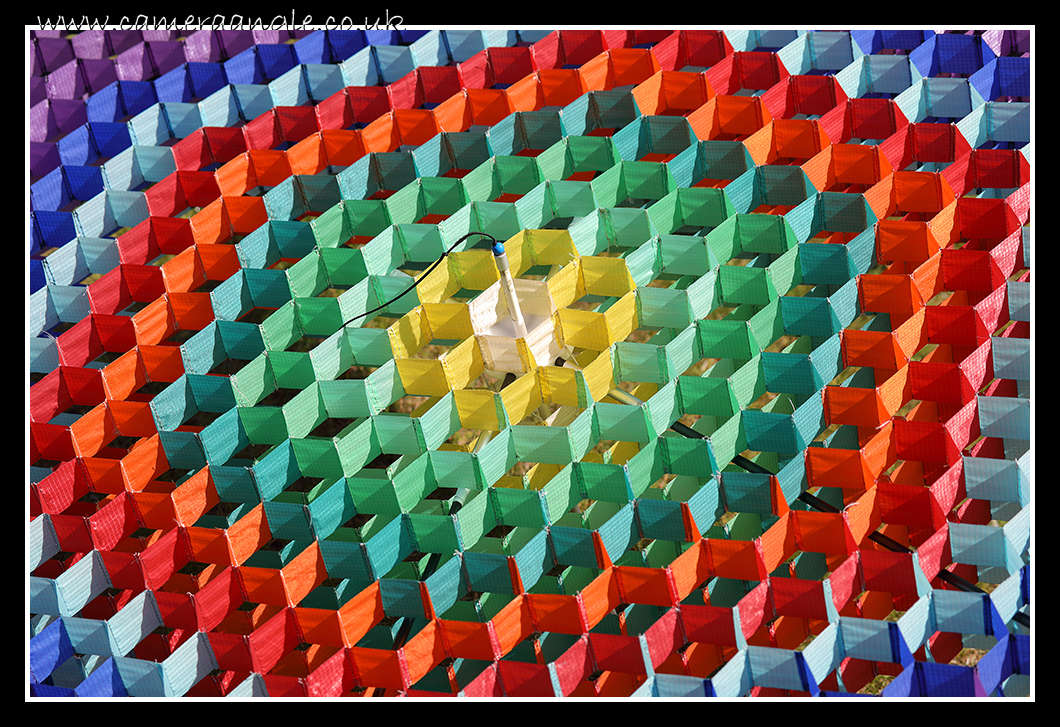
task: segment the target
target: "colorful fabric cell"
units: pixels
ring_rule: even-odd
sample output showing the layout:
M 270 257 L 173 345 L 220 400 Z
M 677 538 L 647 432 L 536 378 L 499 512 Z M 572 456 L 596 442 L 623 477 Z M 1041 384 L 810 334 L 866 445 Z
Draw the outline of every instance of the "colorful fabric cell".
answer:
M 30 32 L 29 441 L 29 695 L 37 697 L 601 697 L 1024 697 L 1032 695 L 1030 621 L 1032 444 L 1030 31 L 774 30 L 103 30 Z

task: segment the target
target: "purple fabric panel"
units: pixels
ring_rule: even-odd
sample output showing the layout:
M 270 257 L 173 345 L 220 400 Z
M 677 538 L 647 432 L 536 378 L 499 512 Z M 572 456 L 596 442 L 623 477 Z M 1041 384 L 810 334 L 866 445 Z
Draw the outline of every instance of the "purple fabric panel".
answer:
M 188 62 L 216 63 L 222 59 L 222 51 L 219 34 L 215 31 L 205 29 L 194 32 L 186 38 L 184 46 L 185 58 Z
M 48 74 L 46 80 L 49 99 L 81 99 L 88 90 L 82 75 L 79 63 L 75 59 Z
M 135 81 L 150 80 L 154 75 L 153 69 L 147 43 L 140 43 L 117 55 L 115 63 L 119 80 L 130 80 Z
M 70 40 L 76 57 L 86 59 L 100 59 L 107 58 L 110 54 L 107 44 L 106 31 L 99 29 L 92 29 L 81 32 Z
M 107 58 L 100 59 L 80 59 L 84 79 L 90 93 L 95 93 L 118 80 L 116 65 L 111 59 Z

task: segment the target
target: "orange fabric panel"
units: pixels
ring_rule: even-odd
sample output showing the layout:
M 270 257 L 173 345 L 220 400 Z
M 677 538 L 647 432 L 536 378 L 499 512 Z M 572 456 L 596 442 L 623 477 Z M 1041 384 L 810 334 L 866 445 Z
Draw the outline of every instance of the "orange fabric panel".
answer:
M 708 547 L 715 571 L 719 577 L 747 580 L 762 580 L 768 575 L 766 571 L 755 542 L 751 541 L 734 541 L 719 539 L 709 539 Z
M 574 596 L 559 594 L 531 593 L 527 595 L 528 604 L 538 630 L 545 632 L 553 632 L 577 635 L 586 632 L 589 627 L 584 621 L 582 609 L 578 599 Z
M 406 661 L 410 683 L 414 685 L 435 667 L 447 658 L 445 647 L 437 620 L 430 620 L 403 648 L 403 653 Z
M 249 152 L 244 152 L 221 166 L 214 173 L 221 196 L 240 196 L 257 185 Z
M 796 552 L 797 547 L 793 525 L 795 524 L 788 509 L 760 538 L 760 543 L 762 558 L 766 571 L 771 573 Z
M 500 610 L 491 620 L 494 638 L 501 653 L 507 653 L 527 637 L 534 633 L 535 629 L 528 602 L 525 596 L 517 596 Z
M 924 222 L 883 219 L 876 224 L 877 257 L 880 262 L 888 263 L 900 261 L 915 263 L 921 263 L 932 257 L 941 248 L 933 233 L 933 227 Z
M 138 349 L 132 349 L 115 360 L 102 369 L 102 377 L 106 393 L 107 399 L 125 399 L 147 383 L 146 373 Z
M 190 526 L 220 502 L 208 467 L 204 467 L 174 489 L 170 497 L 173 505 L 174 515 L 178 522 L 185 527 Z
M 835 554 L 852 553 L 856 548 L 843 513 L 825 513 L 809 511 L 793 511 L 795 539 L 801 551 Z
M 206 275 L 195 247 L 190 247 L 162 265 L 162 270 L 167 292 L 190 292 L 206 282 Z
M 288 606 L 294 606 L 299 603 L 314 589 L 328 577 L 318 541 L 314 541 L 296 556 L 282 569 L 283 579 L 288 595 Z
M 516 108 L 514 100 L 508 96 L 514 86 L 506 90 L 492 89 L 467 89 L 466 93 L 474 125 L 495 125 L 505 118 L 515 110 L 526 110 Z M 535 89 L 537 85 L 535 80 Z
M 548 106 L 567 106 L 589 91 L 577 69 L 541 69 L 537 73 L 543 105 Z
M 278 185 L 288 178 L 293 172 L 288 159 L 288 152 L 275 149 L 251 149 L 246 153 L 249 159 L 252 170 L 251 178 L 254 183 L 252 187 L 256 186 L 273 187 Z M 222 193 L 222 197 L 240 197 L 243 195 L 226 195 Z
M 668 573 L 665 569 L 615 566 L 615 572 L 621 600 L 628 603 L 644 603 L 667 607 L 677 605 L 671 591 L 672 583 Z
M 232 555 L 236 564 L 242 564 L 255 552 L 272 538 L 265 517 L 264 504 L 259 504 L 230 526 L 227 531 L 231 545 Z
M 344 604 L 339 610 L 347 643 L 354 644 L 358 643 L 365 634 L 385 617 L 378 582 L 374 582 Z
M 824 404 L 826 420 L 830 426 L 834 424 L 875 427 L 890 418 L 890 414 L 886 411 L 876 390 L 850 387 L 826 386 L 824 390 Z
M 187 293 L 173 293 L 168 296 L 168 301 L 172 309 L 177 328 L 185 330 L 201 330 L 214 321 L 214 315 L 210 293 L 189 292 Z
M 192 559 L 202 563 L 213 563 L 225 566 L 236 565 L 232 556 L 228 534 L 225 530 L 192 526 L 187 528 L 185 532 L 188 541 Z
M 440 629 L 444 640 L 447 645 L 447 653 L 454 658 L 466 658 L 490 661 L 501 658 L 502 654 L 498 650 L 489 624 L 446 620 L 440 622 Z
M 459 93 L 442 102 L 432 110 L 434 114 L 439 130 L 443 132 L 457 132 L 464 131 L 474 125 L 470 102 L 466 93 Z M 367 152 L 367 145 L 362 139 L 362 144 Z
M 397 109 L 392 112 L 401 145 L 420 146 L 440 132 L 433 113 L 429 110 L 421 109 Z
M 177 380 L 184 372 L 179 346 L 169 346 L 143 345 L 141 342 L 136 350 L 142 362 L 144 373 L 149 381 L 156 382 L 172 382 Z
M 307 137 L 287 150 L 286 155 L 292 174 L 297 175 L 314 175 L 325 169 L 329 164 L 321 131 Z
M 334 129 L 323 129 L 320 134 L 328 164 L 336 166 L 349 166 L 367 154 L 360 130 Z
M 848 490 L 864 490 L 871 486 L 874 480 L 859 450 L 826 449 L 821 447 L 809 447 L 806 451 L 806 459 L 807 477 L 811 487 L 838 487 Z
M 400 133 L 394 120 L 393 111 L 380 117 L 366 126 L 361 132 L 364 145 L 367 152 L 393 152 L 400 146 Z

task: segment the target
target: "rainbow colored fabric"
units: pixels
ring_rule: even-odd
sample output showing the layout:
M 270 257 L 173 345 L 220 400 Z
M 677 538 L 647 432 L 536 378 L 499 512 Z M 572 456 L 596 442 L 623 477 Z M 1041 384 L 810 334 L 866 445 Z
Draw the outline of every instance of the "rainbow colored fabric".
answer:
M 29 668 L 32 696 L 600 696 L 847 696 L 884 681 L 883 696 L 1018 696 L 1030 693 L 1030 632 L 1013 619 L 1030 611 L 1030 33 L 1026 31 L 273 31 L 103 31 L 31 33 Z M 544 342 L 574 352 L 579 367 L 543 365 L 520 338 L 508 387 L 483 387 L 501 367 L 481 320 L 499 276 L 486 239 L 470 236 L 413 290 L 377 313 L 344 323 L 395 298 L 461 237 L 478 231 L 504 241 L 521 294 L 532 296 Z M 878 530 L 913 550 L 892 553 L 868 538 Z M 959 591 L 938 578 L 944 568 L 984 591 Z M 808 491 L 842 511 L 816 512 L 798 498 Z M 754 474 L 729 463 L 741 454 L 776 474 Z M 646 402 L 629 407 L 608 396 L 616 386 Z M 446 503 L 460 487 L 472 492 L 456 515 Z M 671 432 L 674 422 L 690 425 L 702 440 Z

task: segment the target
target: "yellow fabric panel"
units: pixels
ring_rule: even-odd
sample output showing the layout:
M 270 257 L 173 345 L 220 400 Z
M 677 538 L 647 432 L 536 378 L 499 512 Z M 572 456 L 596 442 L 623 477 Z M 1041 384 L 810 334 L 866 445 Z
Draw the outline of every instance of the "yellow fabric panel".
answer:
M 570 263 L 564 266 L 554 275 L 548 279 L 548 287 L 553 300 L 558 308 L 564 308 L 581 299 L 585 294 L 585 287 L 580 262 L 577 258 Z
M 623 296 L 604 313 L 606 319 L 613 338 L 611 342 L 623 341 L 634 331 L 639 327 L 635 293 L 631 291 Z
M 577 253 L 572 238 L 567 230 L 533 230 L 525 233 L 530 243 L 530 254 L 535 265 L 566 265 L 572 260 L 577 258 Z
M 597 257 L 581 257 L 581 261 L 586 293 L 596 295 L 610 297 L 620 297 L 633 290 L 636 286 L 630 274 L 625 260 L 621 258 Z
M 419 351 L 433 339 L 432 335 L 421 307 L 416 307 L 389 327 L 387 331 L 395 359 L 408 358 Z
M 541 387 L 537 370 L 520 377 L 514 382 L 502 390 L 500 394 L 510 423 L 517 424 L 528 416 L 542 404 Z
M 575 348 L 583 348 L 595 351 L 604 351 L 613 343 L 604 315 L 596 312 L 570 308 L 561 308 L 553 319 L 559 342 L 563 345 Z
M 430 330 L 436 339 L 462 340 L 472 337 L 474 333 L 471 323 L 469 309 L 466 304 L 448 302 L 446 303 L 427 303 L 422 306 Z
M 484 369 L 482 355 L 478 344 L 473 337 L 465 340 L 445 353 L 441 358 L 450 390 L 464 389 L 482 374 Z
M 447 262 L 436 267 L 417 284 L 416 293 L 421 303 L 439 303 L 446 300 L 460 289 L 459 281 Z
M 502 424 L 498 407 L 497 395 L 492 391 L 481 389 L 462 389 L 453 391 L 454 399 L 461 425 L 468 429 L 479 430 L 500 431 Z
M 492 253 L 487 250 L 468 250 L 468 251 L 450 254 L 451 267 L 459 282 L 459 287 L 471 290 L 485 290 L 500 278 Z
M 547 463 L 537 463 L 527 474 L 527 484 L 530 490 L 540 490 L 562 469 L 562 465 Z
M 438 360 L 405 358 L 397 358 L 396 363 L 401 381 L 406 394 L 417 396 L 443 396 L 449 392 L 449 388 L 442 362 Z
M 539 371 L 541 375 L 543 398 L 550 403 L 565 406 L 582 406 L 586 403 L 578 400 L 578 373 L 574 368 L 549 366 L 540 368 Z
M 594 361 L 583 367 L 582 371 L 591 395 L 594 401 L 599 401 L 604 398 L 614 385 L 611 356 L 609 351 L 605 351 L 596 357 Z

